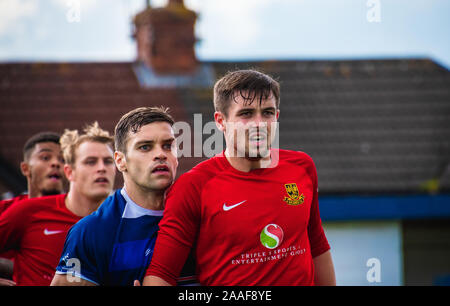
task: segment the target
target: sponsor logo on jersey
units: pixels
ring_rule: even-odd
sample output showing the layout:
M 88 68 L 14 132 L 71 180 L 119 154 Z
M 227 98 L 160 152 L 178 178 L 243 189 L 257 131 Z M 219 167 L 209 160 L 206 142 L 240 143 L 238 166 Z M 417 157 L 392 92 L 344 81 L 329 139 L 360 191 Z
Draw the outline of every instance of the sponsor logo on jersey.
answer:
M 56 230 L 52 231 L 47 229 L 44 229 L 44 235 L 52 235 L 61 233 L 65 232 L 62 230 Z
M 286 195 L 283 200 L 284 201 L 289 205 L 298 205 L 303 204 L 305 196 L 303 194 L 300 194 L 299 190 L 296 184 L 297 183 L 290 183 L 284 185 L 287 193 L 287 197 Z
M 236 204 L 232 205 L 227 205 L 225 202 L 223 205 L 223 210 L 226 211 L 230 210 L 246 202 L 248 200 L 243 200 L 245 201 L 242 201 Z
M 260 236 L 260 240 L 263 246 L 264 246 L 269 249 L 274 249 L 278 247 L 281 243 L 283 240 L 284 235 L 281 227 L 275 224 L 267 224 L 261 232 Z

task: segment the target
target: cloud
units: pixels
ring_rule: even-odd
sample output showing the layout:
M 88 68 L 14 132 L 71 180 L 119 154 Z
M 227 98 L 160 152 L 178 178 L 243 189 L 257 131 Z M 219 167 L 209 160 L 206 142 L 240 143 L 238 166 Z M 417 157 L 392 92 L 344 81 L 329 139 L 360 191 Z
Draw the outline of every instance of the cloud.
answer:
M 9 0 L 5 1 L 0 1 L 0 35 L 6 34 L 9 31 L 14 27 L 15 27 L 18 21 L 24 18 L 31 17 L 35 15 L 37 11 L 38 6 L 36 0 Z
M 251 45 L 255 41 L 263 34 L 263 24 L 265 21 L 259 18 L 261 14 L 270 2 L 269 0 L 217 0 L 215 1 L 204 1 L 200 3 L 197 1 L 191 1 L 193 7 L 197 7 L 201 12 L 201 22 L 199 30 L 200 36 L 213 41 L 215 36 L 227 44 L 245 46 Z M 216 24 L 212 28 L 210 24 Z
M 102 0 L 52 0 L 52 2 L 67 10 L 79 3 L 80 9 L 84 12 L 94 9 L 98 4 L 98 2 L 107 2 L 103 4 L 106 4 L 106 6 L 108 1 Z

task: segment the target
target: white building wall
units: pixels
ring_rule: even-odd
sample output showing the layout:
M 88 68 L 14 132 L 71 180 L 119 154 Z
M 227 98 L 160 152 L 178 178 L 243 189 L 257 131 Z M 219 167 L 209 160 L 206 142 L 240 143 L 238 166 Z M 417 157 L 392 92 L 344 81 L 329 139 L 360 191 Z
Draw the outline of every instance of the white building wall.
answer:
M 337 285 L 354 285 L 358 286 L 381 285 L 388 286 L 403 285 L 403 264 L 401 223 L 397 221 L 365 221 L 361 222 L 322 222 L 326 235 L 331 247 L 331 252 L 335 268 Z

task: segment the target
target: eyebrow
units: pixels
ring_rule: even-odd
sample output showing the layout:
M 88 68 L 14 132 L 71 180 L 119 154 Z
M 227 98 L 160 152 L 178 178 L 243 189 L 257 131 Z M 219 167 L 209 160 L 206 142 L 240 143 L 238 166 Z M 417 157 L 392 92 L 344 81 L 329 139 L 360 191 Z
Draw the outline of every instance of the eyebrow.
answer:
M 248 111 L 252 111 L 252 112 L 256 110 L 256 108 L 244 108 L 240 110 L 239 109 L 238 113 L 246 112 Z M 276 108 L 271 106 L 270 107 L 262 108 L 262 112 L 263 111 L 271 110 L 276 111 Z
M 168 138 L 162 141 L 165 142 L 172 142 L 176 139 L 173 137 L 169 137 L 171 138 Z
M 52 153 L 54 151 L 52 150 L 47 148 L 43 148 L 41 149 L 36 153 L 38 154 L 44 152 L 48 152 Z
M 111 156 L 88 156 L 83 158 L 84 160 L 89 159 L 113 159 L 113 157 Z
M 144 144 L 153 144 L 156 142 L 153 140 L 140 140 L 142 141 L 138 141 L 135 145 L 136 146 Z M 167 138 L 163 140 L 161 141 L 163 142 L 172 142 L 176 139 L 173 137 L 169 137 L 171 138 Z
M 253 111 L 256 109 L 254 108 L 245 108 L 241 109 L 237 112 L 239 113 L 251 111 Z
M 138 146 L 144 144 L 152 144 L 156 141 L 150 140 L 144 140 L 140 141 L 139 140 L 136 144 L 135 142 L 135 146 Z

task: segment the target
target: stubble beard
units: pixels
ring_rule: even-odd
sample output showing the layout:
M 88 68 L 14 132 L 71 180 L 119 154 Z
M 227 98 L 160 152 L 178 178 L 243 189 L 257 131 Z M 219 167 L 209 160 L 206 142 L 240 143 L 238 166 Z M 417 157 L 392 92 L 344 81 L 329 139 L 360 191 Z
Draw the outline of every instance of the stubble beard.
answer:
M 62 193 L 62 190 L 54 188 L 52 189 L 41 189 L 40 192 L 42 196 L 45 196 L 58 195 Z

